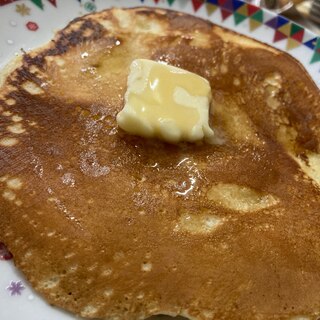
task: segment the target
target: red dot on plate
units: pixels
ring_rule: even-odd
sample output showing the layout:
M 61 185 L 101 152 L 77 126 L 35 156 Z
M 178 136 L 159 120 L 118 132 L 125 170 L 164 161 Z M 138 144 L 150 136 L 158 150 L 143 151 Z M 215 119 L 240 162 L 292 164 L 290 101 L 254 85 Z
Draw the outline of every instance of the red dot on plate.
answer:
M 4 244 L 0 242 L 0 260 L 8 260 L 12 259 L 13 256 L 12 255 L 8 250 Z
M 39 27 L 37 23 L 30 21 L 26 24 L 26 27 L 31 31 L 36 31 Z

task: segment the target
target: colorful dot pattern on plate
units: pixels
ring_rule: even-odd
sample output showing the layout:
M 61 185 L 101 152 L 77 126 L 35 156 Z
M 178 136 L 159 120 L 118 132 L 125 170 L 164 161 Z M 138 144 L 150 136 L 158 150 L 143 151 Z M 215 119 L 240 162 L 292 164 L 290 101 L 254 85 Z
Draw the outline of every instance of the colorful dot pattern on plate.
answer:
M 299 60 L 308 71 L 318 85 L 320 86 L 320 38 L 311 32 L 281 16 L 275 14 L 271 12 L 238 0 L 103 0 L 0 0 L 0 43 L 0 68 L 4 66 L 13 56 L 21 53 L 20 49 L 28 50 L 48 41 L 53 37 L 55 31 L 64 27 L 69 21 L 78 16 L 113 6 L 131 7 L 141 5 L 178 10 L 207 19 L 219 25 L 252 37 L 287 52 Z M 17 320 L 23 319 L 30 320 L 50 319 L 68 320 L 75 319 L 74 316 L 48 306 L 29 286 L 21 273 L 14 268 L 11 254 L 1 242 L 0 245 L 0 319 Z M 21 308 L 15 308 L 18 300 Z
M 10 285 L 6 288 L 10 293 L 12 295 L 10 296 L 21 295 L 23 289 L 24 291 L 25 287 L 24 285 L 23 285 L 21 280 L 17 281 L 11 281 Z

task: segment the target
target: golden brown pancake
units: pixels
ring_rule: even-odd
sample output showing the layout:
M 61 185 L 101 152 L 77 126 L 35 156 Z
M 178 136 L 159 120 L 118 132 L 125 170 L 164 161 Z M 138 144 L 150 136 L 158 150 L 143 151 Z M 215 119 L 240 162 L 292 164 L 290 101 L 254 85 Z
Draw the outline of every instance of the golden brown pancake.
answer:
M 137 8 L 133 9 L 112 9 L 75 19 L 46 46 L 25 55 L 5 80 L 0 93 L 0 173 L 1 189 L 0 212 L 0 241 L 5 242 L 13 254 L 15 263 L 34 287 L 50 303 L 84 317 L 108 319 L 141 319 L 156 314 L 182 315 L 195 319 L 293 319 L 296 315 L 315 319 L 320 313 L 320 170 L 319 139 L 320 117 L 319 90 L 299 63 L 285 53 L 192 16 L 162 9 Z M 128 135 L 118 128 L 114 117 L 122 108 L 130 62 L 137 57 L 163 61 L 198 74 L 210 81 L 213 96 L 211 121 L 216 135 L 216 144 L 187 144 L 173 145 Z

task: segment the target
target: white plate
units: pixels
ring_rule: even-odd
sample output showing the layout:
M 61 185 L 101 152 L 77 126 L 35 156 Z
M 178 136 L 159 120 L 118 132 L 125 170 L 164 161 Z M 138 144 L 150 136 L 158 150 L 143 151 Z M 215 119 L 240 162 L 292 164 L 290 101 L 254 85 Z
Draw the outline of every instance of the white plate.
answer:
M 287 52 L 299 60 L 304 66 L 319 87 L 320 85 L 320 39 L 314 34 L 302 28 L 282 17 L 265 10 L 249 5 L 237 0 L 105 0 L 29 0 L 25 1 L 7 0 L 0 0 L 0 69 L 15 55 L 21 54 L 21 49 L 27 51 L 48 41 L 53 37 L 55 31 L 65 26 L 71 19 L 95 10 L 100 10 L 113 6 L 132 7 L 142 5 L 169 8 L 193 14 L 225 27 L 252 37 Z M 75 319 L 75 317 L 60 310 L 50 306 L 35 293 L 20 272 L 15 269 L 11 260 L 1 260 L 2 248 L 0 244 L 0 320 L 65 320 Z

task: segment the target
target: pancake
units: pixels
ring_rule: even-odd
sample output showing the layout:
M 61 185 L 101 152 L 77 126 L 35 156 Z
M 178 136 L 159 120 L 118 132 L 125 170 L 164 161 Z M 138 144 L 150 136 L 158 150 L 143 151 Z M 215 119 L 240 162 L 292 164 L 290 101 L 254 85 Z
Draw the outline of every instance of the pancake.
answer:
M 23 272 L 32 285 L 50 303 L 87 318 L 116 319 L 142 319 L 155 314 L 181 315 L 194 319 L 295 319 L 299 316 L 312 319 L 320 315 L 319 289 L 320 285 L 320 148 L 320 101 L 318 89 L 302 66 L 290 56 L 266 45 L 186 14 L 159 9 L 136 8 L 107 10 L 75 19 L 47 45 L 25 55 L 3 74 L 0 105 L 0 180 L 1 186 L 0 215 L 0 239 L 12 252 L 16 266 Z M 198 143 L 173 145 L 128 135 L 117 127 L 115 116 L 123 107 L 129 65 L 136 57 L 162 61 L 198 74 L 210 82 L 213 96 L 210 119 L 216 138 L 215 144 Z

